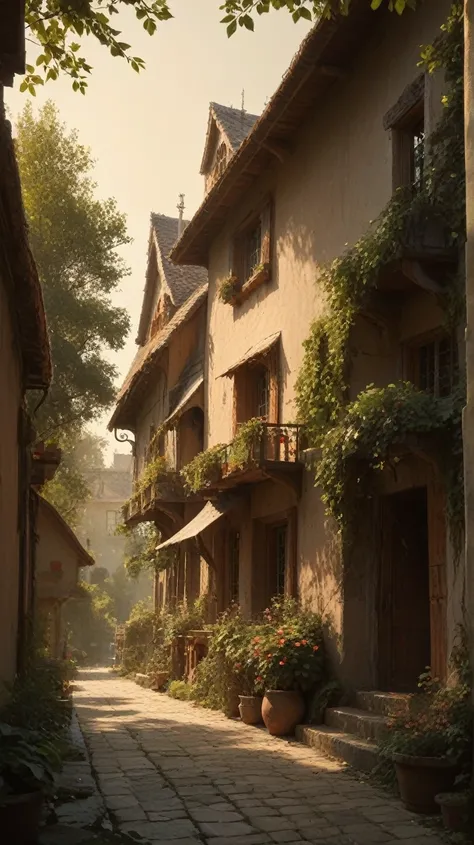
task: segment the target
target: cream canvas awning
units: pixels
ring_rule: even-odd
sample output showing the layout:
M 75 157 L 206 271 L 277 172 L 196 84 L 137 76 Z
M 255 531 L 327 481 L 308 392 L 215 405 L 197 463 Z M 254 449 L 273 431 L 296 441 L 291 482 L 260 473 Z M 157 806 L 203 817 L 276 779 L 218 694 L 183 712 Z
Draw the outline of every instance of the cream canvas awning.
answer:
M 224 496 L 215 503 L 207 502 L 203 509 L 186 525 L 179 531 L 170 538 L 157 546 L 155 550 L 160 550 L 195 537 L 220 518 L 234 506 L 236 498 L 231 496 L 225 497 Z
M 201 374 L 189 385 L 179 402 L 172 412 L 164 421 L 163 426 L 174 421 L 186 410 L 186 406 L 204 382 L 204 376 Z
M 255 358 L 266 353 L 280 340 L 281 332 L 279 331 L 263 339 L 253 346 L 248 349 L 244 356 L 229 368 L 225 372 L 221 373 L 219 377 L 231 376 L 238 369 Z

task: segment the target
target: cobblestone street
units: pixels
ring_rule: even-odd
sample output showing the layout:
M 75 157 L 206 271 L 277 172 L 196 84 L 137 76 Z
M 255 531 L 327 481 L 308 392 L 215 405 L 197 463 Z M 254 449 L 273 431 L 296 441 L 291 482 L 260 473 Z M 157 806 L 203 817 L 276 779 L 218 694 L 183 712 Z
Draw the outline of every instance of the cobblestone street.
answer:
M 255 845 L 308 842 L 340 845 L 402 842 L 406 845 L 439 845 L 441 840 L 421 824 L 395 800 L 352 777 L 338 763 L 319 756 L 312 750 L 293 742 L 272 738 L 262 730 L 141 688 L 104 670 L 81 672 L 75 697 L 80 723 L 91 753 L 93 766 L 108 809 L 117 827 L 124 832 L 135 832 L 148 841 L 183 845 L 210 844 Z

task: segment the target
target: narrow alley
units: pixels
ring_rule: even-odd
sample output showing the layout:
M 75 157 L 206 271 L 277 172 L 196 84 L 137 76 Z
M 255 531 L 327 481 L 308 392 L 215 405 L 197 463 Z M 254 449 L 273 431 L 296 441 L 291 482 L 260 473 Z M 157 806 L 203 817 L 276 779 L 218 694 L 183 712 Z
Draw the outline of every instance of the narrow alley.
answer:
M 136 686 L 132 681 L 116 677 L 106 669 L 82 671 L 76 684 L 75 703 L 101 792 L 115 825 L 123 832 L 136 833 L 146 841 L 184 845 L 199 843 L 245 845 L 310 842 L 340 845 L 402 842 L 406 845 L 441 845 L 441 840 L 387 794 L 355 779 L 338 764 L 295 742 L 270 737 L 263 729 L 249 728 L 238 721 Z

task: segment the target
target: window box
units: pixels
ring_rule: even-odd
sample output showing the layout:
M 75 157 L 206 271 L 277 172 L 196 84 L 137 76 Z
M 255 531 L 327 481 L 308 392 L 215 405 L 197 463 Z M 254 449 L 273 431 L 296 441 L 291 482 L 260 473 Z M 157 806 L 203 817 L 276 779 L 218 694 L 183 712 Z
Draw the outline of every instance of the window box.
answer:
M 234 295 L 230 301 L 232 305 L 239 305 L 247 299 L 255 289 L 270 280 L 270 266 L 268 262 L 255 268 L 254 272 Z

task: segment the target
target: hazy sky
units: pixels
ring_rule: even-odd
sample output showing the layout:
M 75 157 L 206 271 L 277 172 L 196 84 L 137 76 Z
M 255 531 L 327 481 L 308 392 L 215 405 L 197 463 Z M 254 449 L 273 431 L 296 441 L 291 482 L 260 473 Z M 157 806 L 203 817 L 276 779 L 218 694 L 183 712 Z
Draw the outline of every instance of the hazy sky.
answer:
M 256 19 L 256 33 L 251 33 L 242 29 L 229 40 L 220 22 L 219 0 L 170 0 L 174 19 L 159 25 L 157 33 L 151 38 L 128 10 L 114 18 L 114 27 L 122 29 L 123 37 L 146 62 L 146 69 L 137 75 L 120 59 L 111 57 L 103 48 L 91 42 L 86 45 L 87 58 L 94 68 L 86 96 L 73 92 L 67 79 L 49 83 L 39 91 L 34 102 L 39 106 L 47 99 L 54 99 L 68 127 L 78 129 L 81 142 L 90 147 L 96 160 L 95 175 L 99 197 L 115 196 L 121 210 L 126 213 L 133 242 L 123 253 L 132 271 L 113 300 L 128 309 L 133 324 L 126 347 L 114 357 L 120 373 L 118 386 L 136 351 L 135 338 L 144 282 L 149 220 L 151 210 L 175 216 L 178 193 L 185 193 L 186 218 L 190 218 L 203 198 L 203 178 L 199 174 L 210 100 L 240 108 L 243 89 L 246 110 L 259 114 L 275 90 L 309 26 L 304 20 L 295 25 L 285 10 Z M 7 90 L 6 100 L 12 119 L 25 104 L 25 95 L 19 93 L 20 77 L 15 90 Z M 108 415 L 93 429 L 104 435 Z

